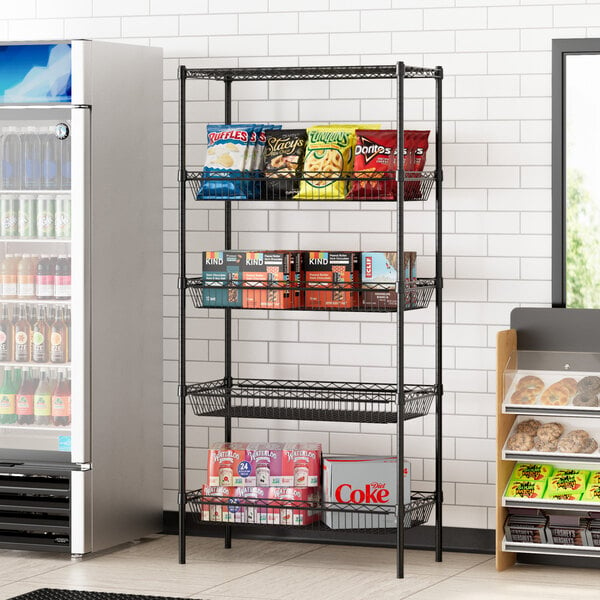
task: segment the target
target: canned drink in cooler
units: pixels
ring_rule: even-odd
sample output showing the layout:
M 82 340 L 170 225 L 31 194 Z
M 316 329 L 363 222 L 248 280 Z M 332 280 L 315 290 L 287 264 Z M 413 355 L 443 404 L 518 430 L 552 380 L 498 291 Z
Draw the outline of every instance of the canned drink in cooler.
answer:
M 55 198 L 51 195 L 39 195 L 37 205 L 37 238 L 55 238 Z
M 0 235 L 3 237 L 17 237 L 18 233 L 18 197 L 14 194 L 2 194 L 0 197 Z
M 36 235 L 36 196 L 29 194 L 24 194 L 19 197 L 18 216 L 18 236 L 21 238 L 34 238 Z
M 68 239 L 71 235 L 71 197 L 67 194 L 61 194 L 56 196 L 55 207 L 55 238 Z

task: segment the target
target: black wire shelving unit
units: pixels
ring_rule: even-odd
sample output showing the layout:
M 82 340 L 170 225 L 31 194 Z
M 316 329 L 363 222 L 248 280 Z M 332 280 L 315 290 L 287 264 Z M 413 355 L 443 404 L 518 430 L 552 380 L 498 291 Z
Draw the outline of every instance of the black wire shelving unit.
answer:
M 178 157 L 179 203 L 179 360 L 178 383 L 179 419 L 179 563 L 186 562 L 186 513 L 202 525 L 215 525 L 224 529 L 225 547 L 231 547 L 233 530 L 236 526 L 305 532 L 303 539 L 335 539 L 336 535 L 363 534 L 373 540 L 373 534 L 395 534 L 398 578 L 404 577 L 404 530 L 427 523 L 435 510 L 435 561 L 442 561 L 442 185 L 442 68 L 411 67 L 399 62 L 394 65 L 302 67 L 190 69 L 179 66 L 179 153 Z M 232 123 L 232 83 L 248 81 L 297 80 L 336 80 L 390 79 L 395 81 L 397 107 L 396 122 L 398 148 L 402 148 L 404 140 L 404 84 L 408 79 L 432 79 L 435 87 L 435 169 L 422 172 L 406 172 L 399 160 L 398 170 L 381 176 L 394 193 L 385 197 L 359 193 L 337 202 L 360 201 L 368 210 L 368 200 L 388 201 L 396 204 L 397 258 L 404 254 L 404 204 L 408 201 L 425 202 L 435 189 L 435 278 L 405 282 L 402 278 L 392 285 L 397 294 L 394 302 L 387 301 L 380 305 L 360 301 L 373 286 L 348 288 L 347 283 L 332 291 L 350 300 L 337 307 L 313 304 L 309 310 L 339 310 L 361 312 L 396 312 L 397 344 L 396 349 L 397 373 L 395 384 L 253 379 L 234 378 L 232 368 L 232 312 L 244 309 L 223 305 L 225 354 L 223 377 L 211 381 L 188 383 L 186 372 L 186 319 L 188 298 L 197 309 L 215 308 L 214 297 L 233 294 L 266 293 L 302 294 L 310 288 L 307 282 L 264 282 L 257 287 L 245 282 L 208 282 L 199 277 L 188 277 L 186 255 L 186 198 L 201 196 L 206 177 L 201 171 L 186 169 L 187 83 L 191 80 L 212 80 L 222 82 L 224 89 L 224 123 Z M 189 405 L 195 415 L 224 418 L 225 441 L 231 441 L 232 418 L 292 419 L 396 424 L 398 482 L 396 506 L 337 503 L 234 499 L 205 494 L 186 488 L 186 410 Z M 435 489 L 430 492 L 412 492 L 410 498 L 404 498 L 403 483 L 404 442 L 404 421 L 427 415 L 433 405 L 435 418 Z M 429 385 L 408 384 L 404 380 L 404 315 L 406 311 L 426 308 L 434 300 L 435 305 L 435 381 Z M 296 198 L 292 194 L 300 183 L 291 179 L 289 191 L 280 185 L 274 193 L 261 176 L 244 174 L 241 184 L 253 192 L 245 201 L 333 201 L 326 197 Z M 237 197 L 215 196 L 205 193 L 203 200 L 222 200 L 225 219 L 224 250 L 232 250 L 232 206 Z M 349 190 L 356 179 L 353 173 L 335 173 L 332 177 L 346 179 Z M 324 515 L 333 515 L 338 525 L 334 530 L 323 523 Z M 322 181 L 327 175 L 320 172 L 313 177 Z M 277 309 L 263 302 L 261 308 Z M 292 526 L 289 519 L 299 520 Z

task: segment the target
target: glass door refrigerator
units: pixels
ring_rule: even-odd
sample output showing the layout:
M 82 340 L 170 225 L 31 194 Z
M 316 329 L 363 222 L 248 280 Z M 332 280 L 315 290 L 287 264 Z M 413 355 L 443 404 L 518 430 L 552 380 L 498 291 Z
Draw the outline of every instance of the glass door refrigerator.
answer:
M 51 550 L 82 555 L 162 530 L 162 52 L 155 48 L 81 40 L 0 45 L 0 548 Z

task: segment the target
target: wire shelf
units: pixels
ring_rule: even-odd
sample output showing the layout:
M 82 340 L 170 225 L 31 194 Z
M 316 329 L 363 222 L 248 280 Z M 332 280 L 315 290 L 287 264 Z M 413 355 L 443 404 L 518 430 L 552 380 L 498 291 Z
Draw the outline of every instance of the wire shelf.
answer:
M 392 79 L 397 77 L 397 65 L 367 65 L 363 66 L 332 66 L 243 68 L 185 69 L 185 79 L 211 79 L 223 81 L 288 80 L 351 79 Z M 441 67 L 430 68 L 405 66 L 405 78 L 443 78 L 443 71 Z
M 315 501 L 273 500 L 206 495 L 199 490 L 186 493 L 187 503 L 191 505 L 194 517 L 200 524 L 260 526 L 270 525 L 285 527 L 333 531 L 343 533 L 355 531 L 374 533 L 388 533 L 396 527 L 395 506 L 376 504 L 358 504 Z M 435 503 L 435 494 L 431 492 L 412 492 L 410 502 L 404 506 L 404 528 L 412 528 L 423 524 L 428 521 Z M 328 520 L 330 524 L 335 524 L 333 528 L 326 525 L 324 520 Z
M 229 387 L 225 378 L 186 386 L 186 394 L 196 415 L 204 416 L 330 421 L 377 423 L 395 423 L 397 419 L 397 388 L 395 384 L 252 379 L 233 378 Z M 404 385 L 404 421 L 427 415 L 438 390 L 436 385 Z
M 296 285 L 287 281 L 252 281 L 204 280 L 200 277 L 186 279 L 186 285 L 190 292 L 193 304 L 197 308 L 227 308 L 277 310 L 368 312 L 395 312 L 397 308 L 397 295 L 394 284 L 379 283 L 367 284 L 351 283 L 341 284 L 300 282 Z M 404 285 L 405 311 L 427 308 L 436 288 L 436 280 L 419 278 Z
M 311 201 L 359 201 L 363 202 L 384 201 L 396 202 L 396 171 L 378 172 L 376 177 L 365 177 L 365 173 L 360 171 L 306 172 L 299 174 L 292 172 L 280 173 L 278 177 L 267 177 L 249 172 L 212 169 L 208 172 L 202 171 L 186 171 L 185 177 L 195 200 L 208 200 Z M 404 177 L 404 201 L 427 201 L 435 185 L 437 175 L 437 171 L 406 171 Z M 301 197 L 296 197 L 303 181 L 307 190 Z M 337 191 L 332 191 L 333 184 L 342 182 Z

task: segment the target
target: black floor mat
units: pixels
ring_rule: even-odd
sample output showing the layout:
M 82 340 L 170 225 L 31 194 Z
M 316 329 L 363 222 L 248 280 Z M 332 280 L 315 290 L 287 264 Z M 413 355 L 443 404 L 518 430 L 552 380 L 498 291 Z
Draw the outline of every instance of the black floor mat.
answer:
M 182 598 L 159 596 L 130 594 L 107 592 L 85 591 L 47 588 L 42 588 L 31 592 L 11 598 L 10 600 L 143 600 L 185 600 Z

